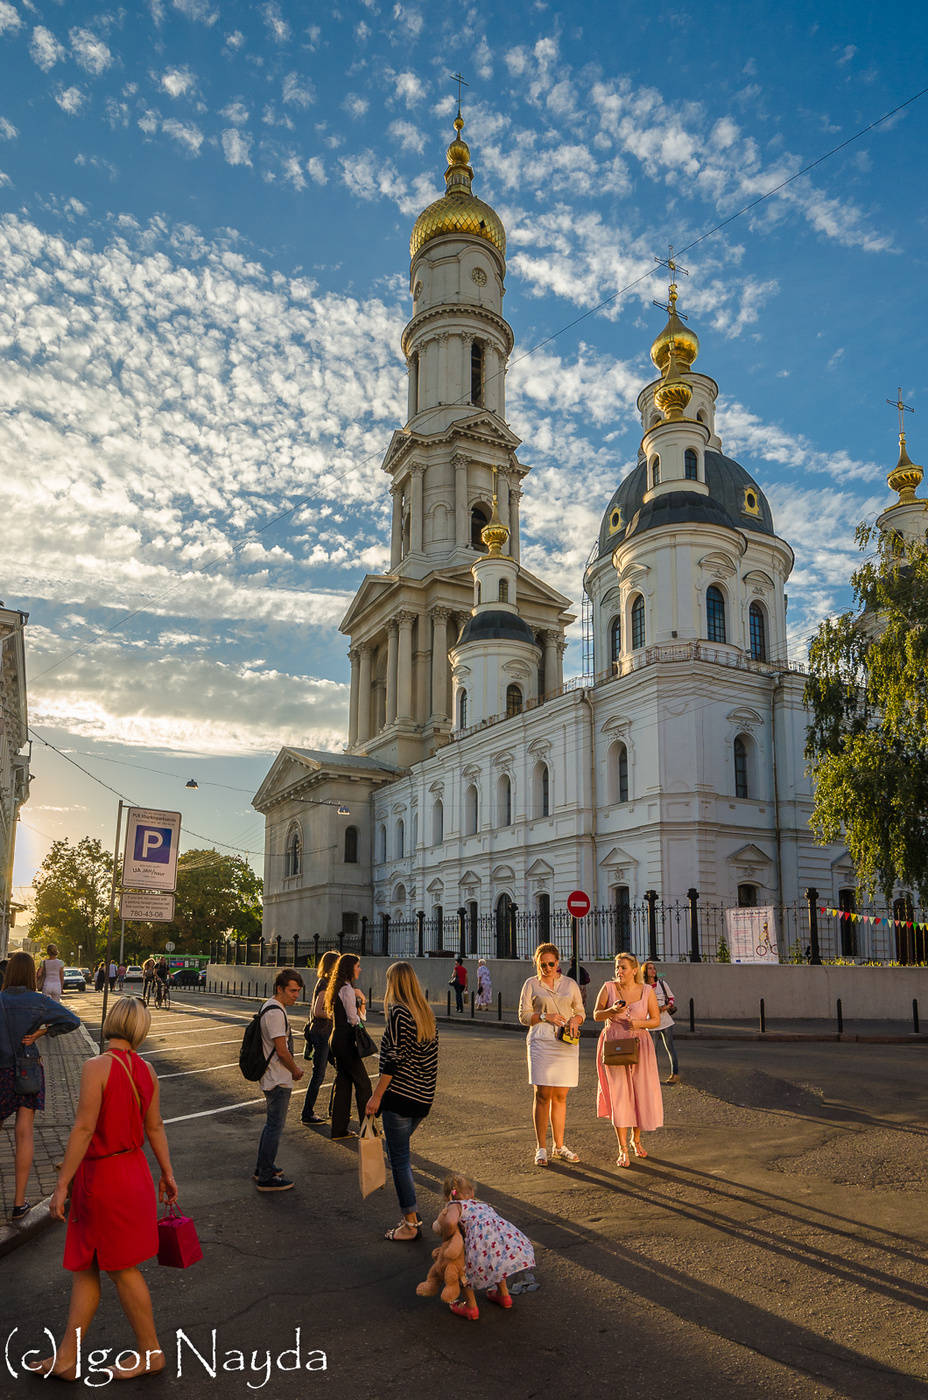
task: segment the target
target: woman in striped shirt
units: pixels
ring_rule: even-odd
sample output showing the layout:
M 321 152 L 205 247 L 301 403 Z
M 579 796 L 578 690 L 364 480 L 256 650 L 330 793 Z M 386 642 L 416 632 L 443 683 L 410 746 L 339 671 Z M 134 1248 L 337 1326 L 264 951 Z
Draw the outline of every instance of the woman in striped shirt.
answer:
M 410 1161 L 410 1138 L 429 1111 L 434 1098 L 438 1059 L 438 1042 L 436 1022 L 414 970 L 408 962 L 397 962 L 387 970 L 385 1001 L 386 1024 L 380 1046 L 380 1076 L 366 1107 L 368 1116 L 381 1113 L 392 1173 L 403 1219 L 386 1233 L 385 1238 L 397 1242 L 414 1241 L 421 1237 L 422 1222 L 418 1215 L 414 1182 Z

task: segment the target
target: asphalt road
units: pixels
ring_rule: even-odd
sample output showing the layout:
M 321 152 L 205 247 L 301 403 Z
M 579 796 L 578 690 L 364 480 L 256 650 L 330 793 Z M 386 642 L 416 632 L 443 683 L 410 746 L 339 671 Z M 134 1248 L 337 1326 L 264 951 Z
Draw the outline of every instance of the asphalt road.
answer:
M 694 1400 L 710 1394 L 896 1400 L 928 1396 L 928 1206 L 925 1195 L 928 1086 L 924 1046 L 687 1043 L 681 1054 L 682 1084 L 665 1089 L 666 1128 L 648 1138 L 649 1159 L 617 1172 L 611 1129 L 595 1115 L 593 1045 L 583 1043 L 580 1087 L 570 1094 L 567 1141 L 582 1155 L 580 1165 L 534 1169 L 523 1037 L 477 1029 L 441 1028 L 440 1080 L 435 1109 L 412 1142 L 421 1214 L 430 1223 L 440 1206 L 440 1179 L 452 1167 L 475 1176 L 482 1194 L 536 1243 L 539 1292 L 519 1296 L 508 1314 L 485 1303 L 477 1323 L 454 1318 L 438 1300 L 415 1297 L 434 1243 L 387 1244 L 382 1232 L 399 1217 L 391 1185 L 362 1202 L 357 1187 L 355 1148 L 298 1125 L 302 1097 L 296 1094 L 278 1160 L 298 1186 L 280 1197 L 258 1194 L 251 1179 L 264 1100 L 237 1073 L 238 1042 L 249 1013 L 238 1003 L 182 993 L 171 1012 L 157 1013 L 143 1050 L 162 1076 L 162 1099 L 183 1209 L 196 1220 L 206 1258 L 186 1272 L 145 1265 L 171 1379 L 123 1384 L 126 1396 L 157 1386 L 179 1396 L 238 1395 L 416 1398 L 579 1396 L 667 1395 Z M 70 1280 L 61 1270 L 62 1226 L 0 1261 L 0 1340 L 18 1326 L 8 1359 L 40 1343 L 42 1327 L 61 1332 Z M 90 1343 L 101 1350 L 132 1345 L 111 1286 L 107 1284 Z M 14 1375 L 2 1364 L 0 1396 L 24 1395 L 44 1382 Z M 90 995 L 74 1002 L 91 1019 L 98 1000 Z M 300 1369 L 291 1366 L 296 1328 L 300 1329 Z M 209 1374 L 214 1332 L 218 1375 Z

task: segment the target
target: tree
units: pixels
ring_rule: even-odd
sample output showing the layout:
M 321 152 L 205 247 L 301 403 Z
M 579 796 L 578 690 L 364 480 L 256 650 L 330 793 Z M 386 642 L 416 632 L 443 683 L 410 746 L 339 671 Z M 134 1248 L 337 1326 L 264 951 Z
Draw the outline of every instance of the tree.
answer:
M 57 943 L 66 957 L 77 960 L 79 947 L 88 965 L 104 952 L 112 872 L 112 856 L 96 838 L 84 837 L 74 845 L 67 839 L 55 841 L 42 863 L 35 880 L 35 907 L 30 931 L 33 939 L 43 936 Z
M 222 854 L 212 848 L 186 851 L 179 857 L 174 921 L 167 923 L 135 924 L 133 941 L 141 937 L 145 946 L 161 950 L 167 941 L 175 942 L 177 952 L 202 951 L 211 942 L 227 935 L 245 942 L 260 938 L 262 923 L 262 882 L 244 858 Z
M 844 840 L 856 867 L 859 887 L 872 898 L 879 889 L 889 902 L 895 886 L 917 889 L 923 902 L 928 900 L 928 545 L 862 524 L 856 532 L 860 548 L 875 544 L 875 554 L 854 573 L 851 580 L 858 609 L 822 623 L 810 647 L 805 700 L 811 716 L 806 746 L 814 788 L 811 828 L 821 844 Z

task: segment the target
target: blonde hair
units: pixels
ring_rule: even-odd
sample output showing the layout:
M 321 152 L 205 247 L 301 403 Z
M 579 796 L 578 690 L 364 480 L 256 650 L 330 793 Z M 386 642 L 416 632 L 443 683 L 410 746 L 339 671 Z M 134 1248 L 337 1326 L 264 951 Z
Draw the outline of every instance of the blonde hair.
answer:
M 556 946 L 551 943 L 547 942 L 538 945 L 533 954 L 533 961 L 535 965 L 537 975 L 541 976 L 540 961 L 541 956 L 545 954 L 552 954 L 560 963 L 560 953 Z
M 445 1199 L 450 1200 L 458 1197 L 469 1198 L 475 1196 L 475 1184 L 471 1179 L 462 1174 L 452 1174 L 445 1177 L 442 1188 Z
M 57 945 L 53 943 L 49 943 L 47 946 L 47 957 L 58 958 L 58 949 Z
M 616 955 L 615 960 L 615 971 L 618 972 L 620 963 L 627 961 L 633 965 L 634 971 L 634 980 L 638 985 L 643 985 L 644 981 L 644 975 L 643 968 L 636 956 L 631 951 L 623 951 Z
M 127 996 L 119 999 L 114 1003 L 108 1012 L 103 1028 L 104 1039 L 120 1038 L 127 1040 L 133 1049 L 137 1049 L 149 1032 L 151 1021 L 150 1011 L 137 997 Z
M 417 1043 L 432 1041 L 436 1035 L 436 1022 L 434 1014 L 425 998 L 418 978 L 410 963 L 401 960 L 387 968 L 384 1004 L 385 1009 L 392 1004 L 403 1005 L 409 1012 L 416 1023 Z
M 336 965 L 340 955 L 338 951 L 333 949 L 328 949 L 322 956 L 317 967 L 317 978 L 321 980 L 330 976 L 333 969 Z
M 342 986 L 346 985 L 351 986 L 355 975 L 355 970 L 360 964 L 360 959 L 357 955 L 350 953 L 344 953 L 339 956 L 334 971 L 329 977 L 326 987 L 324 1004 L 326 1015 L 329 1019 L 334 1021 L 335 1013 L 335 1003 Z

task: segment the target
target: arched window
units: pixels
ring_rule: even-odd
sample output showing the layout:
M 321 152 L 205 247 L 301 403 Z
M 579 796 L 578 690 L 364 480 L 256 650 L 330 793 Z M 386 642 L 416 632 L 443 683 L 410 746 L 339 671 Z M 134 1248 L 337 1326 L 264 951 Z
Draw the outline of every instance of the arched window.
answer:
M 520 713 L 523 706 L 523 700 L 521 688 L 515 683 L 507 685 L 506 696 L 506 716 L 510 717 Z
M 613 801 L 623 803 L 628 801 L 628 756 L 626 744 L 620 742 L 615 745 L 612 752 L 611 796 Z
M 735 739 L 733 745 L 733 753 L 735 776 L 735 796 L 739 798 L 745 798 L 749 797 L 748 782 L 748 761 L 747 746 L 743 737 L 739 735 Z
M 405 855 L 405 824 L 403 818 L 397 820 L 395 831 L 395 859 L 402 859 Z
M 471 547 L 476 551 L 486 552 L 487 548 L 482 539 L 482 531 L 489 522 L 489 515 L 485 507 L 477 505 L 472 508 L 471 515 Z
M 743 907 L 752 908 L 757 907 L 757 897 L 758 893 L 756 885 L 750 884 L 740 884 L 738 887 L 738 906 Z
M 412 815 L 412 830 L 411 849 L 413 854 L 419 845 L 418 811 L 416 808 Z
M 696 416 L 698 421 L 708 426 L 708 415 L 704 409 L 699 409 Z
M 345 829 L 344 838 L 344 863 L 358 863 L 358 828 L 354 826 L 350 826 Z
M 416 351 L 410 358 L 409 366 L 410 384 L 409 402 L 412 416 L 419 411 L 419 355 Z
M 754 601 L 749 608 L 750 653 L 753 659 L 763 661 L 767 660 L 766 624 L 763 607 L 758 603 Z
M 630 947 L 632 928 L 630 893 L 629 886 L 616 886 L 614 893 L 615 913 L 615 948 L 617 952 Z
M 402 523 L 402 553 L 404 557 L 409 553 L 410 547 L 411 514 L 404 498 L 403 506 Z
M 634 599 L 631 609 L 631 644 L 633 651 L 645 647 L 645 610 L 643 597 L 639 594 Z
M 546 892 L 540 892 L 537 897 L 538 929 L 539 942 L 550 939 L 551 933 L 551 918 L 550 895 Z
M 293 825 L 288 832 L 285 851 L 285 877 L 289 878 L 302 874 L 302 838 L 301 831 L 298 825 Z
M 651 479 L 650 483 L 652 488 L 660 484 L 661 478 L 660 461 L 660 457 L 656 455 L 651 459 L 650 466 L 650 475 Z
M 698 479 L 698 460 L 697 453 L 691 449 L 687 449 L 684 454 L 684 459 L 685 479 L 694 481 Z
M 509 582 L 505 579 L 500 579 L 498 585 L 498 601 L 504 603 L 509 603 Z
M 512 793 L 511 782 L 508 774 L 502 774 L 498 780 L 497 789 L 497 824 L 501 827 L 509 827 L 512 822 Z
M 473 835 L 477 833 L 479 812 L 478 807 L 478 793 L 476 785 L 472 783 L 466 788 L 464 803 L 464 835 Z
M 499 897 L 496 904 L 496 936 L 497 946 L 496 953 L 499 958 L 515 958 L 515 949 L 512 945 L 510 912 L 512 907 L 511 897 L 506 893 L 502 893 Z
M 382 862 L 386 861 L 387 855 L 387 830 L 385 824 L 380 824 L 378 831 L 378 859 Z
M 726 642 L 725 600 L 721 591 L 717 586 L 713 585 L 707 589 L 706 599 L 707 621 L 707 634 L 708 640 L 721 643 Z
M 544 762 L 540 762 L 536 765 L 534 777 L 534 816 L 539 817 L 546 817 L 550 815 L 550 778 L 548 766 Z
M 441 798 L 436 798 L 432 808 L 432 844 L 438 844 L 442 843 L 444 838 L 443 827 L 443 804 Z
M 621 616 L 616 616 L 613 620 L 610 629 L 610 660 L 614 663 L 619 662 L 621 655 Z
M 458 728 L 464 730 L 467 726 L 467 693 L 465 689 L 461 689 L 458 694 Z
M 857 941 L 857 926 L 855 920 L 839 918 L 841 949 L 842 956 L 856 957 L 858 952 Z M 842 912 L 856 913 L 856 890 L 852 888 L 841 888 L 838 892 L 838 907 Z
M 484 358 L 483 347 L 478 340 L 473 340 L 471 348 L 471 383 L 470 400 L 473 405 L 481 406 L 483 402 Z

